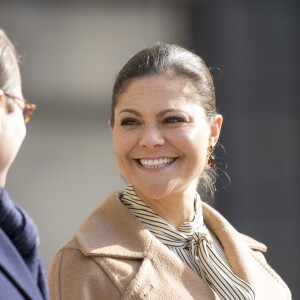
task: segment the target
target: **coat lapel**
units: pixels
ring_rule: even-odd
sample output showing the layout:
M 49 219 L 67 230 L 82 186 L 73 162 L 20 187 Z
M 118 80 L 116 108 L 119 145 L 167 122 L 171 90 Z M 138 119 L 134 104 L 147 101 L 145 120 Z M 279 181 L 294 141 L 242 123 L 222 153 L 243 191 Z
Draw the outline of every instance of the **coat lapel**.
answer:
M 152 236 L 148 232 L 144 226 L 130 212 L 119 200 L 119 194 L 111 196 L 98 207 L 88 218 L 79 229 L 74 233 L 74 237 L 78 242 L 84 254 L 91 256 L 98 256 L 119 257 L 136 259 L 145 258 L 151 243 Z M 98 237 L 105 237 L 104 239 Z
M 13 280 L 12 284 L 16 285 L 16 286 L 26 294 L 27 294 L 30 299 L 43 299 L 27 267 L 22 258 L 11 242 L 0 227 L 0 265 Z
M 218 296 L 211 289 L 206 282 L 202 279 L 184 263 L 179 258 L 157 239 L 153 236 L 151 245 L 148 251 L 147 255 L 144 259 L 140 268 L 134 279 L 130 282 L 122 299 L 173 299 L 199 299 L 199 295 L 201 295 L 201 299 L 212 300 L 219 300 Z
M 229 262 L 234 273 L 243 280 L 250 284 L 253 284 L 253 279 L 247 270 L 248 270 L 248 264 L 251 260 L 249 248 L 242 242 L 238 232 L 217 212 L 207 205 L 203 203 L 203 213 L 204 221 L 206 225 L 217 237 L 220 241 L 224 249 L 225 254 Z

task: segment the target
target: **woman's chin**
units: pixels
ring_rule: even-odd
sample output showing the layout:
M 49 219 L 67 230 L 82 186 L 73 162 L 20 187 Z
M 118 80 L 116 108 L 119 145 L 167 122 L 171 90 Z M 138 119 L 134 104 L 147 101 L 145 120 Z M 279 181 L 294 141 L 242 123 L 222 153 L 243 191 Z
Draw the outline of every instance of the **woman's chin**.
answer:
M 147 200 L 148 199 L 153 200 L 157 200 L 165 198 L 171 196 L 174 191 L 174 187 L 173 185 L 163 184 L 159 183 L 161 184 L 152 184 L 141 186 L 137 186 L 133 185 L 135 191 L 139 197 L 143 200 Z

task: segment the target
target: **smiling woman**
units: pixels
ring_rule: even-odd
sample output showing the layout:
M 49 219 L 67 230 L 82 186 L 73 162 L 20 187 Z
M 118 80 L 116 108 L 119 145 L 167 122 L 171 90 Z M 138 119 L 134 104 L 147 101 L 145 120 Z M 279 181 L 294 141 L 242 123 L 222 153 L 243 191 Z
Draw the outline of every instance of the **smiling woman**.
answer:
M 56 254 L 50 269 L 49 276 L 52 299 L 241 299 L 291 299 L 289 288 L 266 262 L 262 253 L 267 250 L 264 245 L 239 233 L 214 209 L 201 201 L 201 194 L 205 189 L 213 190 L 214 178 L 208 177 L 214 174 L 213 150 L 218 141 L 223 119 L 216 111 L 216 106 L 213 82 L 208 68 L 199 56 L 177 45 L 158 44 L 143 50 L 131 58 L 118 74 L 113 90 L 110 124 L 117 165 L 128 186 L 125 190 L 111 195 L 91 215 L 75 233 L 73 239 Z
M 194 215 L 194 203 L 189 200 L 194 198 L 200 175 L 205 167 L 207 149 L 208 145 L 215 145 L 219 135 L 223 117 L 216 115 L 214 121 L 210 125 L 206 120 L 205 110 L 194 99 L 194 90 L 191 84 L 184 78 L 177 78 L 171 75 L 151 75 L 139 78 L 130 83 L 120 96 L 115 109 L 115 121 L 111 124 L 113 140 L 117 163 L 122 176 L 133 185 L 138 196 L 167 221 L 176 228 L 184 222 L 192 219 Z M 163 215 L 162 209 L 167 209 L 168 217 Z M 173 207 L 174 211 L 170 211 Z

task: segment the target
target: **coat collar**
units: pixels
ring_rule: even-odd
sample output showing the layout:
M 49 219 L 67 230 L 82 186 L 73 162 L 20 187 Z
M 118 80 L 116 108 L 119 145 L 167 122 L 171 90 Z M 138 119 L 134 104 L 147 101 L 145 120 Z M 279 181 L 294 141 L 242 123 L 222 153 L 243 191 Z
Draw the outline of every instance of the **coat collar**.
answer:
M 41 293 L 37 287 L 37 285 L 34 281 L 25 263 L 19 253 L 8 238 L 0 227 L 0 245 L 1 243 L 0 252 L 0 264 L 6 271 L 10 276 L 18 287 L 26 293 L 30 299 L 42 299 Z
M 94 256 L 104 256 L 130 258 L 134 259 L 146 257 L 153 237 L 151 234 L 138 219 L 134 217 L 130 211 L 120 202 L 121 192 L 118 192 L 111 195 L 98 207 L 74 234 L 74 237 L 78 242 L 82 252 L 87 255 Z M 98 238 L 105 235 L 105 239 Z
M 267 252 L 267 247 L 263 244 L 248 236 L 240 233 L 217 211 L 207 204 L 202 202 L 203 214 L 204 222 L 209 229 L 218 237 L 221 242 L 223 246 L 226 245 L 226 240 L 230 235 L 234 239 L 242 239 L 245 244 L 253 250 L 257 250 L 263 252 Z
M 257 250 L 265 252 L 267 248 L 264 244 L 258 242 L 251 238 L 241 234 L 222 216 L 215 210 L 211 207 L 207 205 L 203 204 L 203 211 L 204 221 L 206 225 L 217 237 L 220 241 L 224 249 L 225 254 L 233 271 L 237 276 L 251 285 L 255 287 L 256 285 L 256 279 L 252 276 L 256 273 L 253 266 L 254 265 L 254 258 L 250 249 Z
M 83 253 L 92 256 L 104 256 L 130 258 L 143 258 L 147 256 L 153 236 L 137 218 L 121 203 L 120 198 L 122 195 L 121 191 L 111 195 L 92 213 L 78 230 L 74 232 L 74 237 L 77 241 Z M 228 236 L 233 236 L 233 239 L 243 239 L 250 248 L 262 251 L 266 251 L 266 246 L 249 237 L 239 234 L 226 219 L 209 205 L 202 203 L 204 221 L 206 225 L 219 239 L 224 247 L 226 248 Z M 105 236 L 105 239 L 98 239 L 102 236 Z

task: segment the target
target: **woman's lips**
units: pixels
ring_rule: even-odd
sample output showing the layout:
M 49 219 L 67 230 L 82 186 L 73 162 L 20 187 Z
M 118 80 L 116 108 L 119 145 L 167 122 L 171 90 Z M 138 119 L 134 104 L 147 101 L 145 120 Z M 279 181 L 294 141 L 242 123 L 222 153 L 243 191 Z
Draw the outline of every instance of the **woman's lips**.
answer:
M 172 157 L 174 158 L 166 157 L 161 157 L 163 158 L 147 159 L 137 159 L 137 160 L 141 166 L 142 165 L 145 168 L 151 169 L 155 169 L 164 167 L 173 163 L 176 159 L 176 158 Z

